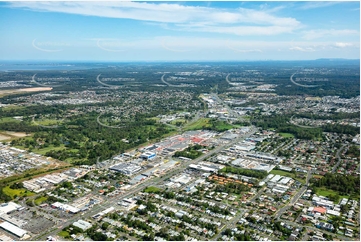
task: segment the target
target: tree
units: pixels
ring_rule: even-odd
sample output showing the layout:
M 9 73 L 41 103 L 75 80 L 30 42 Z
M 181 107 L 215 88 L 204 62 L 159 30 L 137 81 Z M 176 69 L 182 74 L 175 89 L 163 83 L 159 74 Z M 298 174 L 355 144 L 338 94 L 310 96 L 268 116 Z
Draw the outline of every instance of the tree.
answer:
M 104 222 L 101 227 L 103 230 L 107 230 L 107 229 L 110 225 L 110 223 L 106 222 Z
M 96 232 L 90 235 L 90 236 L 92 240 L 97 241 L 105 241 L 109 238 L 107 236 L 100 232 Z

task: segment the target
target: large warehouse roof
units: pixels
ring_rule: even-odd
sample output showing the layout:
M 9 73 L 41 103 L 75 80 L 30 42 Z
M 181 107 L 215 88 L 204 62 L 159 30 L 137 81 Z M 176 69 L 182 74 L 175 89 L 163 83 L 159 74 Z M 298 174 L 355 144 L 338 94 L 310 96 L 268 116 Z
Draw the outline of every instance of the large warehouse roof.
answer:
M 11 212 L 20 208 L 21 208 L 21 206 L 13 202 L 8 202 L 10 203 L 6 203 L 0 204 L 0 214 L 3 213 L 7 214 L 5 213 Z
M 8 222 L 4 222 L 0 224 L 0 227 L 13 234 L 19 237 L 20 238 L 24 236 L 24 235 L 28 232 Z

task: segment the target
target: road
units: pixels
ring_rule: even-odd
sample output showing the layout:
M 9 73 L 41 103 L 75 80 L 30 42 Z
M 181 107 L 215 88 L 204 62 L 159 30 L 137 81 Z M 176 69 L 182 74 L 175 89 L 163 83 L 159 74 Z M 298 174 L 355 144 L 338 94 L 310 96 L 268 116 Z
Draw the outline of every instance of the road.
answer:
M 237 215 L 232 219 L 229 221 L 227 221 L 223 227 L 223 231 L 227 229 L 228 228 L 234 228 L 238 221 L 243 217 L 246 212 L 248 212 L 248 209 L 244 209 Z M 251 202 L 255 201 L 264 191 L 266 188 L 267 187 L 262 187 L 252 199 L 250 199 Z M 218 240 L 222 235 L 222 231 L 221 231 L 213 238 L 211 239 L 214 241 Z
M 82 213 L 79 213 L 73 216 L 73 218 L 64 222 L 62 228 L 67 226 L 73 223 L 78 220 L 90 217 L 112 206 L 117 207 L 117 203 L 121 200 L 130 196 L 138 193 L 148 186 L 156 185 L 158 183 L 166 180 L 175 175 L 180 173 L 187 167 L 191 164 L 195 164 L 201 161 L 206 159 L 214 154 L 219 153 L 220 151 L 233 145 L 250 136 L 258 130 L 253 125 L 249 132 L 226 144 L 220 146 L 197 158 L 193 160 L 185 162 L 175 168 L 166 174 L 160 177 L 156 177 L 149 180 L 143 182 L 139 184 L 129 191 L 114 197 L 107 200 L 102 204 L 94 206 L 92 209 L 86 212 L 82 216 Z M 44 241 L 49 236 L 58 234 L 61 230 L 61 228 L 56 229 L 55 232 L 52 228 L 43 232 L 43 234 L 36 237 L 32 238 L 32 240 L 38 240 Z
M 161 81 L 167 85 L 171 87 L 186 87 L 183 85 L 177 85 L 171 84 L 165 81 L 164 78 L 164 76 L 167 74 L 163 74 L 162 78 L 161 76 Z
M 36 81 L 35 78 L 35 76 L 38 74 L 34 74 L 32 78 L 32 82 L 40 86 L 47 87 L 52 87 L 52 88 L 56 87 L 60 87 L 65 85 L 66 84 L 56 85 L 48 85 L 42 84 Z
M 35 116 L 32 117 L 32 121 L 35 125 L 45 128 L 51 128 L 49 129 L 53 128 L 57 128 L 61 126 L 58 125 L 54 125 L 50 126 L 52 125 L 47 126 L 41 125 L 35 121 Z M 60 120 L 58 121 L 60 122 L 64 121 L 62 120 L 64 119 Z
M 191 125 L 200 119 L 200 112 L 202 111 L 198 111 L 195 115 L 193 119 L 189 121 L 184 125 L 180 126 L 178 126 L 164 122 L 161 122 L 164 124 L 168 126 L 177 130 L 182 133 L 183 132 L 183 128 Z
M 303 87 L 308 87 L 306 88 L 310 87 L 311 88 L 312 87 L 316 87 L 320 85 L 306 85 L 300 84 L 294 81 L 293 78 L 293 76 L 297 73 L 295 73 L 290 77 L 290 81 L 295 85 Z
M 296 121 L 293 121 L 293 117 L 294 117 L 293 115 L 290 119 L 290 123 L 296 126 L 303 128 L 317 128 L 317 126 L 309 126 L 301 125 L 294 122 Z
M 119 126 L 112 126 L 104 124 L 100 122 L 100 118 L 102 114 L 100 114 L 97 118 L 97 123 L 102 126 L 104 127 L 111 128 L 121 128 L 125 127 L 125 125 Z
M 231 83 L 233 82 L 229 81 L 229 77 L 230 75 L 229 73 L 226 77 L 226 80 L 228 84 L 234 86 L 240 85 L 243 83 Z
M 339 148 L 336 154 L 336 156 L 338 160 L 338 161 L 333 168 L 331 172 L 334 173 L 335 173 L 341 162 L 340 152 L 344 149 L 345 146 L 347 146 L 347 144 L 344 144 L 340 147 L 342 148 Z
M 112 85 L 104 83 L 105 82 L 100 81 L 100 78 L 98 78 L 102 75 L 100 73 L 97 77 L 97 81 L 101 84 L 105 86 L 112 87 L 112 88 L 116 88 L 123 87 L 123 86 L 116 85 Z
M 341 235 L 335 233 L 329 232 L 328 231 L 319 229 L 314 226 L 305 226 L 301 224 L 282 219 L 278 219 L 278 221 L 281 221 L 288 224 L 293 226 L 297 228 L 302 227 L 306 228 L 307 230 L 309 229 L 313 231 L 318 231 L 322 233 L 330 235 L 334 237 L 338 237 L 341 241 L 350 241 L 351 239 L 351 238 Z
M 310 169 L 309 168 L 306 179 L 306 183 L 290 200 L 286 205 L 277 211 L 274 215 L 274 216 L 276 219 L 280 217 L 282 214 L 293 206 L 303 194 L 307 189 L 309 184 L 309 181 L 312 176 L 312 170 Z
M 227 104 L 223 102 L 223 100 L 219 98 L 217 94 L 213 93 L 210 94 L 216 99 L 218 103 L 223 104 L 227 109 L 229 114 L 237 118 L 239 118 L 240 117 L 238 113 L 233 111 Z

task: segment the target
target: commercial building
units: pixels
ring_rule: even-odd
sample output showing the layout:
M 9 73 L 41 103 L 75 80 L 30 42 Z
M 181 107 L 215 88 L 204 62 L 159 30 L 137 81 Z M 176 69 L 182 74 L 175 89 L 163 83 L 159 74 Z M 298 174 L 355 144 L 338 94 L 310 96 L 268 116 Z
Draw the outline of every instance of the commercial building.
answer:
M 171 181 L 175 183 L 186 184 L 190 182 L 192 178 L 188 175 L 187 174 L 183 174 L 181 175 L 176 177 L 170 178 L 170 182 Z
M 93 226 L 89 223 L 83 220 L 79 220 L 75 222 L 74 221 L 73 226 L 74 226 L 79 228 L 83 230 L 84 231 L 85 231 Z
M 148 178 L 147 176 L 143 175 L 137 175 L 137 176 L 133 178 L 133 179 L 129 181 L 129 184 L 133 185 L 138 183 L 146 179 L 147 178 Z
M 118 164 L 109 168 L 110 170 L 114 170 L 115 171 L 120 172 L 126 175 L 132 175 L 140 171 L 141 171 L 142 168 L 140 166 L 130 163 L 122 163 Z
M 0 204 L 0 214 L 6 214 L 19 209 L 23 207 L 13 202 L 9 202 L 7 203 Z
M 102 217 L 107 214 L 111 212 L 115 209 L 114 207 L 110 207 L 110 208 L 103 210 L 105 211 L 100 212 L 97 214 L 91 217 L 94 219 L 96 219 Z
M 210 172 L 216 172 L 218 169 L 208 167 L 199 165 L 191 164 L 190 163 L 189 168 L 190 168 L 203 171 Z
M 2 222 L 1 224 L 0 222 L 0 227 L 9 232 L 12 234 L 13 234 L 20 238 L 24 237 L 27 233 L 27 231 L 20 228 L 8 222 Z
M 80 211 L 79 209 L 70 205 L 65 204 L 58 202 L 56 202 L 50 205 L 52 206 L 50 207 L 55 208 L 66 211 L 70 213 L 76 214 L 77 213 Z
M 144 153 L 139 157 L 145 159 L 147 160 L 152 159 L 156 157 L 156 153 L 152 152 L 146 152 Z

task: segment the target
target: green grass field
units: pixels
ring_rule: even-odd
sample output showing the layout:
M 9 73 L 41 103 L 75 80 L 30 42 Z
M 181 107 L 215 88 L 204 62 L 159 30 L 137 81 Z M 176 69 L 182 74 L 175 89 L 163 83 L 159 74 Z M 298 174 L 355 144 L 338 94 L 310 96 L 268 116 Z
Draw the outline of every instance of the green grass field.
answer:
M 12 189 L 8 186 L 7 186 L 3 188 L 3 192 L 9 196 L 14 199 L 15 197 L 19 197 L 30 196 L 34 195 L 36 193 L 33 193 L 23 188 L 21 189 Z
M 203 127 L 205 127 L 209 126 L 209 120 L 211 119 L 207 118 L 203 118 L 201 119 L 200 119 L 195 122 L 185 126 L 184 130 L 196 130 L 203 129 Z
M 228 130 L 233 128 L 236 127 L 232 125 L 227 123 L 217 123 L 216 128 L 222 130 Z
M 46 201 L 47 199 L 48 198 L 42 196 L 37 198 L 36 198 L 34 202 L 37 206 L 38 206 Z
M 304 184 L 305 184 L 306 180 L 305 182 L 305 179 L 297 178 L 296 175 L 290 172 L 279 170 L 273 170 L 269 173 L 271 174 L 285 176 L 290 177 Z
M 209 121 L 211 120 L 208 118 L 202 118 L 193 123 L 189 124 L 186 124 L 184 128 L 185 131 L 192 130 L 200 130 L 209 127 L 211 127 L 212 124 Z M 225 122 L 217 121 L 219 122 L 215 122 L 215 125 L 216 129 L 221 130 L 228 130 L 239 126 L 236 126 L 232 125 Z
M 144 191 L 144 192 L 149 193 L 155 193 L 160 191 L 161 189 L 158 188 L 153 186 L 149 186 L 151 187 L 147 187 Z
M 64 238 L 69 236 L 70 235 L 69 232 L 65 231 L 61 231 L 57 234 L 60 236 Z
M 4 110 L 2 111 L 14 110 L 25 109 L 25 107 L 13 105 L 8 105 L 8 106 L 1 108 Z
M 33 152 L 36 153 L 43 155 L 44 155 L 48 152 L 50 151 L 54 151 L 61 150 L 65 148 L 65 147 L 63 144 L 58 147 L 51 146 L 44 148 L 38 149 L 34 149 Z
M 324 188 L 326 187 L 316 188 L 317 193 L 316 194 L 320 196 L 323 196 L 328 197 L 329 195 L 333 196 L 337 195 L 339 195 L 340 200 L 343 198 L 349 198 L 349 196 L 344 195 L 340 195 L 339 194 L 339 193 L 336 191 L 330 189 Z M 338 200 L 337 202 L 339 202 Z
M 285 138 L 294 138 L 294 135 L 290 133 L 279 133 L 279 135 Z
M 55 125 L 60 125 L 62 123 L 61 120 L 51 119 L 45 119 L 41 120 L 35 120 L 37 124 L 42 125 L 48 126 Z
M 317 190 L 317 194 L 322 196 L 326 196 L 327 197 L 329 195 L 337 195 L 338 193 L 339 192 L 335 191 L 322 187 L 323 188 L 318 188 Z
M 20 122 L 20 120 L 15 119 L 11 117 L 2 117 L 4 118 L 0 118 L 0 122 L 2 123 L 3 122 Z
M 171 124 L 176 125 L 177 122 L 182 122 L 183 124 L 187 122 L 185 119 L 177 119 L 172 121 L 171 120 Z
M 159 117 L 153 117 L 151 118 L 147 118 L 150 120 L 154 120 L 158 122 L 160 119 Z

